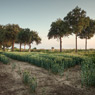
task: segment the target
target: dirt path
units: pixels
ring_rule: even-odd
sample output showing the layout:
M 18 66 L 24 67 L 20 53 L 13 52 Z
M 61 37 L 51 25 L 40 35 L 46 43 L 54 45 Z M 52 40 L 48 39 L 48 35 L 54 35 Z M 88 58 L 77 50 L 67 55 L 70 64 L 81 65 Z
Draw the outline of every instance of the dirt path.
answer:
M 32 95 L 29 91 L 27 87 L 23 84 L 22 79 L 19 73 L 20 70 L 21 72 L 21 73 L 25 71 L 28 71 L 32 74 L 30 75 L 37 78 L 37 90 L 36 88 L 37 95 L 95 95 L 95 89 L 91 90 L 90 89 L 88 90 L 81 88 L 80 73 L 80 67 L 78 66 L 75 67 L 65 71 L 64 76 L 61 76 L 55 75 L 42 68 L 38 67 L 37 67 L 26 62 L 22 62 L 10 59 L 10 63 L 11 64 L 5 65 L 1 63 L 0 64 L 0 95 Z

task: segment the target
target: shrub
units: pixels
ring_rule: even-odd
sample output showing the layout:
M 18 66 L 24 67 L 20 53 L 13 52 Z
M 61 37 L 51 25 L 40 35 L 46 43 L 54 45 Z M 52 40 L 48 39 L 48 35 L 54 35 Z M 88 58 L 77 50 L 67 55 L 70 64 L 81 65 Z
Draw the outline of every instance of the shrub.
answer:
M 28 85 L 26 84 L 28 84 L 30 79 L 30 75 L 29 72 L 25 71 L 23 73 L 23 80 L 24 84 Z
M 37 86 L 37 82 L 36 78 L 32 77 L 31 79 L 30 77 L 29 83 L 30 91 L 33 93 L 37 92 L 36 91 Z
M 22 76 L 24 84 L 28 86 L 30 88 L 30 92 L 33 93 L 37 92 L 36 91 L 37 86 L 37 82 L 36 78 L 32 77 L 28 71 L 24 71 L 23 74 L 23 78 Z
M 91 86 L 95 86 L 95 63 L 93 63 L 92 59 L 88 59 L 90 58 L 86 59 L 82 62 L 82 67 L 81 65 L 82 69 L 81 67 L 82 72 L 81 70 L 81 75 L 82 79 L 81 77 L 82 83 L 82 85 Z
M 9 59 L 4 55 L 0 54 L 0 61 L 4 64 L 8 64 L 9 63 Z

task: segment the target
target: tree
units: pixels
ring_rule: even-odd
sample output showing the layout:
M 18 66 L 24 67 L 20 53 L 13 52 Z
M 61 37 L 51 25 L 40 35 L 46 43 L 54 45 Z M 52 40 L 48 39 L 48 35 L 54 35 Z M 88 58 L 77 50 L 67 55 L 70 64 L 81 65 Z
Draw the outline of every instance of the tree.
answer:
M 20 53 L 21 51 L 21 47 L 22 43 L 26 42 L 24 40 L 24 35 L 25 37 L 24 33 L 24 29 L 21 29 L 17 36 L 17 42 L 20 43 Z
M 20 52 L 21 50 L 21 45 L 23 42 L 25 46 L 26 44 L 29 45 L 29 53 L 31 49 L 31 43 L 36 42 L 36 44 L 37 44 L 41 43 L 41 39 L 36 31 L 30 31 L 30 29 L 28 28 L 24 29 L 20 29 L 22 30 L 18 33 L 17 39 L 20 44 Z
M 6 30 L 10 33 L 10 40 L 12 43 L 12 51 L 14 51 L 14 45 L 17 35 L 20 30 L 20 29 L 19 25 L 15 24 L 10 25 L 12 24 L 8 24 L 7 26 L 6 24 L 6 28 L 5 26 Z
M 3 27 L 4 26 L 0 25 L 0 48 L 2 47 L 2 43 L 3 37 L 2 35 L 3 31 Z
M 5 28 L 5 26 L 0 26 L 1 27 L 0 30 L 0 43 L 3 47 L 4 52 L 5 51 L 5 47 L 10 47 L 11 45 L 11 43 L 9 39 L 10 39 L 10 34 L 9 33 Z
M 51 27 L 48 34 L 48 39 L 55 38 L 53 39 L 58 38 L 60 41 L 60 52 L 62 52 L 62 37 L 64 36 L 68 36 L 69 35 L 71 30 L 70 31 L 70 27 L 69 29 L 67 23 L 61 20 L 62 19 L 57 19 L 57 21 L 53 22 L 52 21 Z
M 85 39 L 85 50 L 87 50 L 87 40 L 94 36 L 95 30 L 95 21 L 90 19 L 89 26 L 85 29 L 83 29 L 81 33 L 78 34 L 79 38 L 84 39 Z
M 30 31 L 29 33 L 29 37 L 28 41 L 29 45 L 29 53 L 31 49 L 31 43 L 36 42 L 37 45 L 41 43 L 41 39 L 36 31 Z
M 77 37 L 79 32 L 80 34 L 82 30 L 86 28 L 89 24 L 89 20 L 86 16 L 86 12 L 77 6 L 76 8 L 69 12 L 65 18 L 64 17 L 65 22 L 67 22 L 70 28 L 71 26 L 72 30 L 72 33 L 76 34 L 75 35 L 75 40 L 76 38 L 75 44 L 76 42 L 75 48 L 76 46 L 76 53 L 77 51 Z
M 30 39 L 31 35 L 30 32 L 31 32 L 29 28 L 24 28 L 26 29 L 20 29 L 22 30 L 18 33 L 17 38 L 17 42 L 20 43 L 20 52 L 21 50 L 21 45 L 24 44 L 24 48 L 26 44 L 29 44 Z
M 29 28 L 26 28 L 22 30 L 23 32 L 23 36 L 24 40 L 23 38 L 24 47 L 24 51 L 25 49 L 26 43 L 28 45 L 29 44 L 29 40 L 30 34 L 29 36 L 30 30 Z

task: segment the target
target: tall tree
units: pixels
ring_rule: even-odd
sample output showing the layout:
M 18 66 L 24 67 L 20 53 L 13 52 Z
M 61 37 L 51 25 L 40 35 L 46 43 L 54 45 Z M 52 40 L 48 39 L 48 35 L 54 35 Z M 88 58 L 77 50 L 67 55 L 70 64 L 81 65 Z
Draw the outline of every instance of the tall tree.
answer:
M 76 38 L 75 42 L 76 51 L 77 53 L 77 39 L 78 33 L 82 33 L 80 32 L 89 25 L 89 18 L 86 17 L 86 12 L 77 6 L 76 8 L 69 12 L 65 18 L 64 17 L 65 22 L 67 22 L 70 28 L 71 26 L 72 30 L 72 33 L 76 34 L 75 35 L 75 40 Z
M 8 24 L 7 26 L 6 24 L 6 28 L 5 26 L 6 30 L 10 33 L 10 39 L 12 43 L 12 51 L 14 51 L 14 45 L 17 35 L 20 30 L 20 29 L 19 25 L 15 24 L 10 25 L 12 24 Z
M 84 39 L 85 39 L 85 50 L 87 50 L 87 40 L 93 37 L 95 32 L 95 21 L 90 19 L 89 26 L 87 28 L 83 29 L 81 33 L 78 34 L 79 38 Z
M 36 31 L 30 31 L 30 29 L 28 28 L 25 29 L 21 29 L 21 30 L 18 34 L 17 38 L 19 43 L 20 43 L 20 52 L 21 50 L 21 45 L 23 42 L 26 46 L 26 44 L 29 45 L 29 53 L 31 49 L 31 43 L 36 42 L 36 44 L 37 44 L 41 43 L 41 39 Z
M 2 47 L 3 37 L 3 27 L 4 26 L 0 25 L 0 47 Z
M 29 45 L 29 53 L 31 49 L 31 43 L 36 42 L 37 45 L 41 43 L 41 39 L 36 31 L 30 31 L 29 34 L 29 41 L 28 39 L 29 43 L 28 41 Z
M 21 29 L 17 36 L 17 42 L 20 43 L 20 53 L 21 51 L 21 46 L 23 42 L 24 44 L 24 35 L 25 37 L 24 33 L 24 29 Z
M 63 36 L 67 36 L 71 33 L 70 30 L 71 32 L 70 27 L 69 29 L 67 23 L 60 19 L 56 19 L 58 20 L 54 22 L 52 22 L 51 27 L 48 34 L 48 39 L 55 38 L 53 39 L 58 38 L 60 41 L 60 52 L 62 52 L 62 38 Z
M 29 42 L 30 33 L 29 35 L 30 32 L 30 29 L 28 28 L 24 28 L 26 29 L 22 29 L 23 33 L 22 32 L 24 46 L 24 51 L 25 49 L 26 43 L 28 46 Z
M 29 28 L 24 28 L 26 29 L 20 29 L 22 30 L 18 33 L 17 38 L 17 43 L 20 43 L 20 52 L 21 50 L 21 45 L 24 44 L 24 48 L 27 43 L 28 45 L 30 40 L 31 34 L 30 35 L 31 32 Z
M 0 29 L 0 42 L 3 47 L 4 52 L 5 51 L 5 47 L 10 47 L 11 45 L 11 43 L 9 39 L 10 39 L 10 33 L 6 30 L 5 26 L 2 26 Z

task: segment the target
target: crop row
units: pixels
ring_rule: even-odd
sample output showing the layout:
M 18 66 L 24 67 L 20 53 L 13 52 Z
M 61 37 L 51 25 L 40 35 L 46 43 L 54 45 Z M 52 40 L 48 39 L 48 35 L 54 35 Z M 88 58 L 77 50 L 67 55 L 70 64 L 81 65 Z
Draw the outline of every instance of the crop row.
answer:
M 87 59 L 82 62 L 81 71 L 81 76 L 82 84 L 88 86 L 95 86 L 95 64 L 93 60 L 91 59 L 93 58 L 89 58 Z
M 49 55 L 41 53 L 33 53 L 29 54 L 25 53 L 19 53 L 21 54 L 17 53 L 4 53 L 5 55 L 13 59 L 21 61 L 29 62 L 29 63 L 37 66 L 42 67 L 53 72 L 54 73 L 59 73 L 65 71 L 63 70 L 74 66 L 81 63 L 82 62 L 82 58 L 78 56 L 66 56 L 68 55 L 60 56 L 55 55 L 49 54 L 51 55 L 47 54 Z
M 9 59 L 4 55 L 0 54 L 0 61 L 4 64 L 8 64 L 9 63 Z

